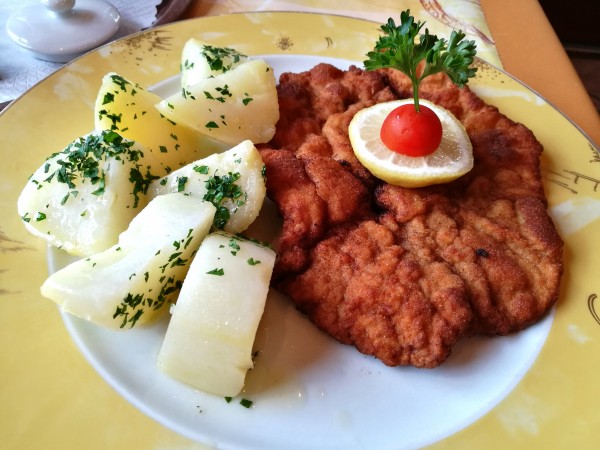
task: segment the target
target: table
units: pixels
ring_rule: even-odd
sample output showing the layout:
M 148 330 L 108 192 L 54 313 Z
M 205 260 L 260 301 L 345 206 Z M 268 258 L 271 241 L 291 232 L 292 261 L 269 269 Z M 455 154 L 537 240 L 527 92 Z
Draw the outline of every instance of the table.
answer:
M 505 70 L 526 84 L 546 99 L 575 123 L 595 142 L 596 146 L 600 146 L 600 117 L 566 53 L 537 0 L 506 0 L 501 2 L 493 0 L 481 0 L 481 4 Z
M 27 277 L 32 286 L 23 286 L 23 290 L 13 292 L 10 286 L 0 286 L 0 303 L 5 311 L 0 317 L 0 336 L 4 345 L 0 355 L 0 416 L 4 419 L 0 425 L 0 436 L 3 448 L 14 449 L 70 448 L 103 449 L 109 448 L 146 449 L 204 449 L 203 445 L 192 442 L 157 423 L 136 409 L 108 386 L 83 358 L 71 340 L 53 304 L 37 296 L 37 288 L 43 281 L 45 273 L 35 273 Z M 482 7 L 504 69 L 536 90 L 572 119 L 596 141 L 600 142 L 600 120 L 567 57 L 535 0 L 481 0 Z M 190 3 L 184 18 L 190 18 L 217 12 L 224 5 L 228 8 L 244 8 L 245 2 L 214 2 L 197 0 Z M 383 9 L 374 12 L 387 16 L 392 1 L 362 2 L 349 0 L 345 5 L 357 7 L 372 3 Z M 316 1 L 301 1 L 294 3 L 280 3 L 276 5 L 309 10 L 320 6 Z M 0 233 L 3 254 L 15 250 L 20 242 L 10 242 Z M 39 243 L 32 250 L 36 264 L 43 260 L 45 252 L 43 244 Z M 441 442 L 433 448 L 447 448 Z M 277 2 L 264 2 L 272 6 Z M 527 39 L 521 39 L 525 32 Z

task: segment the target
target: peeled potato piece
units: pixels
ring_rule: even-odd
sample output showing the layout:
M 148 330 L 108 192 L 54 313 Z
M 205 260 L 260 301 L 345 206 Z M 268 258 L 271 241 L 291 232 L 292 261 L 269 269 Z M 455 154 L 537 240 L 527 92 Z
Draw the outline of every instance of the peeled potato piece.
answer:
M 238 233 L 246 229 L 258 216 L 266 195 L 266 190 L 263 160 L 254 145 L 249 141 L 245 141 L 224 153 L 216 154 L 190 164 L 158 180 L 153 181 L 149 188 L 148 194 L 152 197 L 170 192 L 183 192 L 195 197 L 215 202 L 218 207 L 215 220 L 216 227 L 232 233 Z M 226 194 L 219 200 L 222 193 Z
M 164 116 L 174 121 L 185 124 L 206 135 L 232 145 L 237 144 L 245 140 L 250 140 L 256 144 L 269 142 L 275 133 L 275 126 L 279 116 L 279 112 L 275 78 L 271 67 L 264 60 L 249 60 L 220 75 L 208 78 L 184 89 L 182 93 L 177 93 L 161 101 L 155 106 Z
M 172 309 L 172 316 L 158 358 L 158 366 L 167 374 L 197 389 L 222 396 L 237 396 L 243 387 L 247 370 L 252 367 L 252 348 L 259 323 L 263 313 L 275 259 L 275 251 L 254 242 L 226 233 L 211 233 L 203 242 L 183 284 L 177 303 Z
M 137 143 L 125 140 L 115 132 L 105 131 L 80 137 L 67 146 L 64 150 L 49 157 L 29 179 L 18 200 L 17 208 L 28 231 L 55 246 L 75 255 L 86 256 L 105 250 L 117 242 L 119 234 L 126 229 L 130 221 L 147 203 L 146 193 L 150 181 L 156 177 L 151 172 L 151 168 L 145 164 L 144 156 L 146 149 Z
M 109 73 L 104 76 L 103 81 L 98 93 L 95 105 L 95 129 L 100 130 L 114 130 L 126 138 L 143 144 L 148 150 L 147 157 L 155 173 L 162 176 L 193 161 L 225 149 L 222 144 L 196 131 L 181 123 L 177 123 L 159 113 L 154 105 L 162 99 L 153 93 L 115 73 Z
M 246 61 L 247 57 L 234 49 L 226 47 L 220 47 L 212 45 L 207 42 L 192 38 L 185 42 L 182 52 L 181 63 L 181 86 L 185 89 L 195 84 L 212 76 L 216 76 L 229 70 Z
M 193 257 L 203 239 L 210 230 L 215 210 L 212 204 L 178 193 L 157 197 L 133 219 L 128 229 L 120 235 L 118 244 L 98 254 L 77 261 L 52 274 L 41 287 L 42 295 L 56 302 L 64 311 L 99 325 L 113 329 L 128 328 L 153 321 L 168 310 L 168 305 L 175 300 Z

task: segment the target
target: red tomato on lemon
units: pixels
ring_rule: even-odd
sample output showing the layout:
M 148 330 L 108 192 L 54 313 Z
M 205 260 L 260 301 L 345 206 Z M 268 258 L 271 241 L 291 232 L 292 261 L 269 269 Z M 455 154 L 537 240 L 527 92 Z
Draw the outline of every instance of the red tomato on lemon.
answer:
M 405 155 L 417 157 L 424 156 L 434 152 L 440 145 L 442 137 L 442 125 L 440 120 L 433 110 L 423 105 L 419 106 L 420 112 L 416 111 L 414 104 L 410 103 L 399 106 L 396 108 L 387 116 L 382 125 L 380 132 L 380 137 L 385 146 L 391 150 Z

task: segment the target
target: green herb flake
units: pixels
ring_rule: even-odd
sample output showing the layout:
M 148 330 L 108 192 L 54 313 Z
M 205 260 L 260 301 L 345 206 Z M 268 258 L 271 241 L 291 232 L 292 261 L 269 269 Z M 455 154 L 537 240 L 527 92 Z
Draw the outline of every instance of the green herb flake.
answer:
M 206 274 L 219 276 L 223 276 L 224 274 L 224 269 L 222 268 L 216 268 L 212 270 L 207 272 L 206 273 Z
M 181 192 L 185 190 L 185 186 L 188 180 L 188 177 L 184 176 L 182 176 L 177 178 L 177 192 Z
M 200 174 L 208 174 L 209 172 L 209 167 L 206 165 L 202 165 L 200 166 L 196 166 L 192 169 L 196 172 Z
M 57 169 L 48 176 L 44 181 L 49 183 L 54 182 L 66 184 L 69 190 L 63 199 L 64 203 L 68 199 L 67 195 L 77 196 L 77 184 L 91 183 L 95 188 L 91 193 L 97 196 L 102 196 L 106 191 L 106 181 L 104 166 L 108 160 L 123 163 L 127 161 L 136 163 L 143 155 L 141 151 L 133 148 L 134 142 L 126 140 L 113 130 L 107 130 L 97 134 L 92 134 L 75 140 L 60 153 L 56 153 L 51 157 L 57 157 L 55 161 Z M 128 83 L 117 78 L 116 84 L 126 86 Z M 50 166 L 46 164 L 45 169 L 50 172 Z
M 240 249 L 240 247 L 236 239 L 235 238 L 231 238 L 228 245 L 232 249 L 231 254 L 235 256 Z
M 249 265 L 254 266 L 260 264 L 261 264 L 261 262 L 260 260 L 256 260 L 251 257 L 251 258 L 248 259 L 247 262 Z
M 247 57 L 234 49 L 226 47 L 219 47 L 207 45 L 203 45 L 202 54 L 209 65 L 209 66 L 212 71 L 225 73 L 229 70 L 243 58 Z
M 248 399 L 242 398 L 239 403 L 244 407 L 246 408 L 250 408 L 253 404 L 253 401 Z
M 106 93 L 103 98 L 102 105 L 103 105 L 114 102 L 114 99 L 115 97 L 113 93 Z
M 63 205 L 65 205 L 67 201 L 70 196 L 70 192 L 68 192 L 61 200 L 60 204 Z
M 248 96 L 247 92 L 242 100 L 243 103 L 246 107 L 252 100 L 253 102 L 253 98 Z
M 226 175 L 222 176 L 215 175 L 205 181 L 206 192 L 202 199 L 211 202 L 217 209 L 213 223 L 216 229 L 222 229 L 231 217 L 231 213 L 227 207 L 221 204 L 228 199 L 235 201 L 244 201 L 244 193 L 236 182 L 241 176 L 239 172 L 230 172 Z

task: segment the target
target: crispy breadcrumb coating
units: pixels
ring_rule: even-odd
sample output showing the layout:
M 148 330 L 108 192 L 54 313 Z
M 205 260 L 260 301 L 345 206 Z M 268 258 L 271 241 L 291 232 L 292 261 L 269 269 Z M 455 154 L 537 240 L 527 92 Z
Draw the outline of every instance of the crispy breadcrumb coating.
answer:
M 464 125 L 473 144 L 475 167 L 466 175 L 448 184 L 412 189 L 389 185 L 371 175 L 355 157 L 348 136 L 348 125 L 356 111 L 377 103 L 412 96 L 410 81 L 403 74 L 392 70 L 364 71 L 352 66 L 347 72 L 322 63 L 305 73 L 283 73 L 278 89 L 281 116 L 273 141 L 259 148 L 266 165 L 268 194 L 284 219 L 273 285 L 291 298 L 316 325 L 344 344 L 349 344 L 391 366 L 436 367 L 447 359 L 455 342 L 474 334 L 503 335 L 523 329 L 539 320 L 557 301 L 562 270 L 562 242 L 549 216 L 538 164 L 542 148 L 529 129 L 507 118 L 467 88 L 457 88 L 442 74 L 426 78 L 420 86 L 420 96 L 450 110 Z

